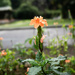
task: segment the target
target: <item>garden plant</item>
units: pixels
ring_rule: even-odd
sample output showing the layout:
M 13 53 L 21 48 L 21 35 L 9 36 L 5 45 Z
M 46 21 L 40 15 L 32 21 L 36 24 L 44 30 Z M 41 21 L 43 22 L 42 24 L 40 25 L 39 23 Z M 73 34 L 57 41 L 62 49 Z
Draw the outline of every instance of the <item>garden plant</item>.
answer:
M 47 22 L 44 18 L 43 20 L 43 17 L 39 16 L 41 17 L 33 17 L 35 18 L 31 20 L 30 25 L 34 25 L 34 28 L 38 29 L 37 30 L 37 36 L 35 36 L 34 46 L 33 47 L 37 50 L 36 57 L 35 59 L 30 59 L 20 60 L 22 59 L 18 60 L 21 61 L 23 63 L 29 62 L 31 66 L 29 67 L 27 67 L 27 72 L 24 74 L 29 75 L 70 75 L 70 73 L 69 72 L 65 72 L 65 70 L 63 66 L 62 66 L 65 61 L 65 60 L 70 62 L 70 60 L 67 60 L 66 56 L 60 55 L 56 58 L 48 58 L 44 57 L 43 52 L 43 41 L 46 36 L 46 35 L 43 34 L 42 27 L 44 27 L 44 23 L 47 27 L 48 26 Z
M 34 27 L 37 31 L 37 35 L 32 37 L 33 38 L 27 38 L 29 39 L 25 40 L 24 44 L 19 44 L 21 43 L 14 45 L 12 48 L 14 49 L 10 50 L 9 49 L 3 50 L 2 42 L 3 38 L 1 36 L 0 40 L 0 44 L 1 42 L 0 47 L 0 75 L 74 75 L 75 73 L 75 56 L 67 57 L 69 56 L 68 51 L 69 47 L 67 41 L 70 37 L 71 39 L 70 35 L 71 36 L 75 33 L 70 32 L 69 34 L 68 32 L 68 35 L 62 37 L 62 40 L 60 39 L 58 35 L 57 36 L 56 38 L 51 39 L 47 39 L 48 41 L 48 47 L 47 45 L 45 50 L 45 47 L 42 45 L 45 43 L 44 40 L 47 36 L 48 35 L 44 35 L 44 25 L 48 26 L 48 25 L 47 21 L 40 16 L 41 17 L 34 17 L 34 19 L 31 19 L 30 25 L 34 25 Z M 28 41 L 30 45 L 31 45 L 33 46 L 29 48 L 28 49 L 25 45 Z M 69 25 L 69 27 L 67 27 L 71 30 L 75 30 L 72 28 L 75 28 L 73 25 Z M 44 52 L 47 48 L 48 54 Z M 74 47 L 73 45 L 72 48 Z M 49 32 L 48 34 L 50 34 Z

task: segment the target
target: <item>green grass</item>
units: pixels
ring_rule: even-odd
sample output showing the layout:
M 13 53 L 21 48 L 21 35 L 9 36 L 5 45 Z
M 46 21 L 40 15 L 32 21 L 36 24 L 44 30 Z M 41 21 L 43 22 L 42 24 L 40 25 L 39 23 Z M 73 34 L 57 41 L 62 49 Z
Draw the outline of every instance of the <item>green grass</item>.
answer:
M 30 20 L 19 20 L 21 21 L 12 22 L 14 23 L 0 25 L 0 28 L 11 28 L 24 27 L 29 26 Z M 53 25 L 55 23 L 53 22 L 58 22 L 58 25 L 61 25 L 66 24 L 64 25 L 68 24 L 71 24 L 71 20 L 67 19 L 57 20 L 47 19 L 48 25 Z M 74 19 L 74 23 L 75 25 L 75 21 Z

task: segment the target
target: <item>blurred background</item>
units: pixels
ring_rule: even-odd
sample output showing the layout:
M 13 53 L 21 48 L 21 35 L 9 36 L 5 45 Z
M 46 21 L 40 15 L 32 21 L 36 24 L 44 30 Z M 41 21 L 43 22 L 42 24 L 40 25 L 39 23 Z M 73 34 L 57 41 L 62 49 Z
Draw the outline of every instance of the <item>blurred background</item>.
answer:
M 51 19 L 61 19 L 61 18 L 65 19 L 69 19 L 68 12 L 69 9 L 71 12 L 72 17 L 75 18 L 75 8 L 74 10 L 75 4 L 75 0 L 0 0 L 0 22 L 3 22 L 1 23 L 6 22 L 17 20 L 28 19 L 34 18 L 32 17 L 37 16 L 39 16 L 40 15 L 44 17 L 44 18 Z M 3 20 L 5 21 L 2 21 Z
M 64 35 L 65 35 L 71 31 L 67 30 L 66 32 L 65 28 L 60 28 L 60 29 L 56 26 L 58 28 L 53 27 L 55 28 L 50 28 L 50 26 L 57 25 L 61 27 L 65 27 L 65 25 L 74 25 L 75 23 L 75 8 L 74 10 L 75 4 L 75 0 L 0 0 L 0 37 L 3 37 L 4 38 L 3 43 L 3 47 L 6 48 L 11 48 L 14 44 L 19 43 L 23 43 L 27 38 L 31 38 L 35 35 L 36 35 L 37 32 L 36 29 L 33 28 L 28 29 L 27 28 L 26 26 L 28 26 L 28 28 L 29 28 L 29 24 L 31 19 L 35 16 L 43 16 L 45 20 L 46 19 L 47 21 L 49 26 L 48 29 L 49 27 L 48 31 L 51 36 L 49 38 L 51 37 L 52 38 L 56 37 L 57 35 L 61 37 Z M 69 44 L 72 44 L 72 40 L 71 41 L 70 39 Z M 31 31 L 31 35 L 30 33 Z

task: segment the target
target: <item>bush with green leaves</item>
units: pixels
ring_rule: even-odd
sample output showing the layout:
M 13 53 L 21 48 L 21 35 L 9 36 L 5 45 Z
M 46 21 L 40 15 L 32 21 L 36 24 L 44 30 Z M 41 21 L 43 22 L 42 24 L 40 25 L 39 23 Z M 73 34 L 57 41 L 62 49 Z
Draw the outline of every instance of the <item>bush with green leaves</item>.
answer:
M 12 5 L 11 4 L 10 0 L 5 1 L 7 0 L 0 0 L 0 7 L 8 6 Z
M 32 56 L 34 53 L 32 49 L 30 48 L 26 48 L 25 43 L 24 44 L 18 43 L 20 44 L 17 44 L 12 47 L 15 52 L 16 50 L 16 57 L 20 57 L 20 58 L 24 59 L 28 57 L 31 57 L 32 59 Z
M 15 74 L 13 73 L 16 68 L 16 65 L 18 65 L 18 61 L 16 60 L 14 54 L 15 56 L 15 52 L 8 49 L 2 53 L 2 50 L 0 53 L 0 75 L 8 75 L 8 74 L 12 75 L 12 73 Z
M 70 63 L 66 63 L 64 66 L 66 71 L 68 71 L 72 74 L 74 75 L 75 73 L 75 57 L 73 56 L 68 58 L 70 61 Z
M 38 75 L 39 74 L 39 75 L 64 75 L 65 74 L 65 75 L 70 75 L 70 73 L 67 72 L 64 72 L 63 70 L 65 69 L 62 67 L 59 64 L 65 61 L 64 60 L 66 60 L 66 57 L 65 56 L 62 56 L 60 55 L 60 56 L 58 56 L 57 58 L 48 58 L 48 59 L 45 59 L 43 60 L 43 58 L 42 58 L 41 53 L 37 53 L 37 55 L 36 55 L 36 60 L 33 60 L 33 59 L 27 59 L 22 61 L 23 64 L 24 62 L 29 62 L 31 64 L 31 68 L 29 69 L 28 75 Z M 39 58 L 40 57 L 40 58 Z M 63 71 L 63 72 L 62 71 Z
M 70 33 L 72 33 L 72 38 L 74 41 L 74 47 L 75 45 L 75 26 L 73 20 L 71 13 L 71 12 L 72 11 L 68 10 L 69 17 L 71 21 L 71 25 L 68 25 L 72 27 L 69 27 Z
M 62 54 L 66 54 L 67 51 L 68 53 L 68 45 L 67 41 L 69 37 L 67 36 L 68 37 L 63 36 L 61 40 L 57 35 L 57 37 L 50 40 L 48 38 L 48 44 L 47 48 L 50 50 L 50 54 L 52 55 L 56 55 L 59 56 L 57 55 L 64 53 Z M 62 51 L 63 49 L 63 53 Z
M 23 3 L 17 10 L 16 12 L 17 18 L 22 19 L 30 19 L 34 17 L 34 15 L 39 15 L 39 12 L 37 11 L 39 11 L 37 7 L 33 6 Z

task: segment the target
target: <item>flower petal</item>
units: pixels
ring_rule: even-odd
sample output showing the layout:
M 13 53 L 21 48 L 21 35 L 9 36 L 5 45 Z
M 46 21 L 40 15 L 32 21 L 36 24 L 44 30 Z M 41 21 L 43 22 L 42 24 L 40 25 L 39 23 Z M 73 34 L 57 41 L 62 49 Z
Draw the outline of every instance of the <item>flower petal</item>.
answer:
M 33 18 L 30 23 L 30 25 L 34 25 L 35 24 L 35 20 Z
M 40 26 L 43 27 L 44 27 L 44 25 L 41 21 L 40 23 Z
M 37 22 L 35 25 L 34 23 L 34 28 L 38 28 L 39 26 L 39 24 Z
M 47 27 L 48 25 L 48 24 L 46 20 L 44 19 L 43 21 L 42 19 L 42 23 L 46 25 Z
M 45 40 L 46 35 L 43 35 L 40 40 L 41 43 L 43 43 L 44 38 Z
M 43 18 L 44 17 L 40 16 L 40 20 L 43 20 Z

